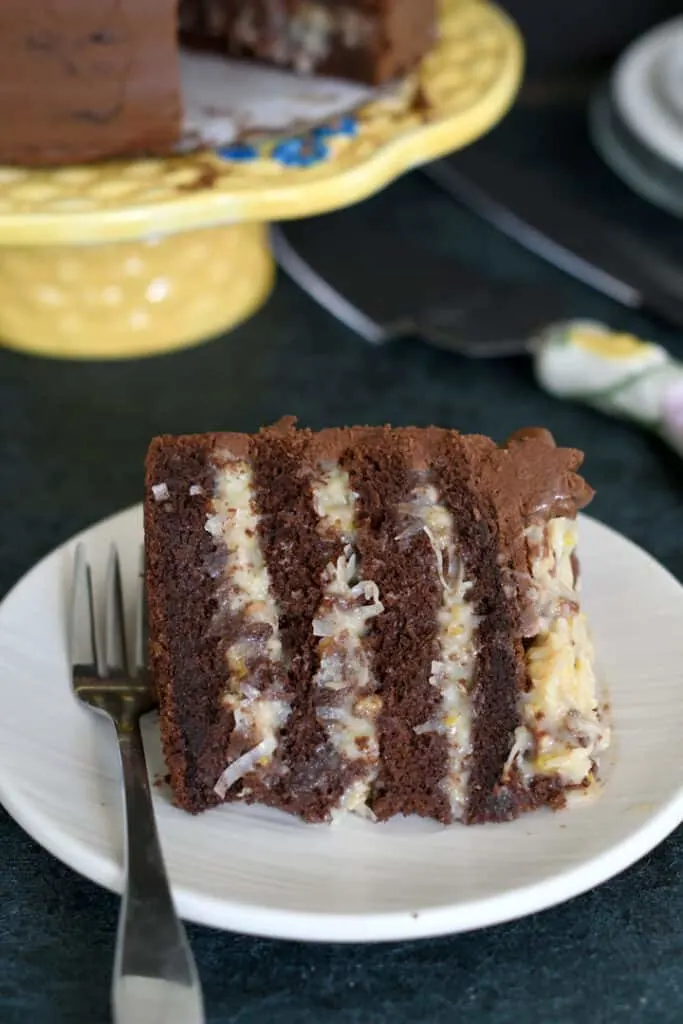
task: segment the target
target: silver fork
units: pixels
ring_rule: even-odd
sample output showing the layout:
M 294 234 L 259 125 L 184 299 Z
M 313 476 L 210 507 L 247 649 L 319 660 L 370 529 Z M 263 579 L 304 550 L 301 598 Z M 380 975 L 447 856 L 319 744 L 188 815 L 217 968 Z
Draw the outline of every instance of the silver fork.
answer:
M 137 590 L 134 667 L 130 673 L 126 647 L 120 565 L 116 547 L 112 546 L 108 562 L 104 607 L 104 643 L 98 657 L 91 572 L 82 543 L 76 550 L 71 608 L 70 639 L 74 694 L 81 702 L 109 717 L 115 728 L 121 754 L 126 827 L 124 891 L 118 926 L 112 990 L 112 1005 L 115 1024 L 202 1024 L 204 1017 L 202 994 L 196 967 L 183 927 L 175 911 L 156 827 L 140 729 L 140 718 L 156 704 L 146 666 L 146 628 L 142 573 Z

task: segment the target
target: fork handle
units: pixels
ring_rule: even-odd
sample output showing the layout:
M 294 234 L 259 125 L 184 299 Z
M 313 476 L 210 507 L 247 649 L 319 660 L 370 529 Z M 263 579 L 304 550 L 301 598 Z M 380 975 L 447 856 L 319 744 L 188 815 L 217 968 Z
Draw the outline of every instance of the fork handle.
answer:
M 114 1024 L 202 1024 L 204 1020 L 201 991 L 196 968 L 183 926 L 176 913 L 165 868 L 155 821 L 139 721 L 131 716 L 116 722 L 122 767 L 125 813 L 125 884 L 118 928 L 112 992 Z

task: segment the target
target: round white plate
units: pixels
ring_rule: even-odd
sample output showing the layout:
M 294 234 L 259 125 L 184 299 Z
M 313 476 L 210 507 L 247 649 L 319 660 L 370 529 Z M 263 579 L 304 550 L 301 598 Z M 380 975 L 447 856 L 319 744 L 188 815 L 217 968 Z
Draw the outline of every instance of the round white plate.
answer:
M 259 808 L 222 807 L 194 818 L 172 807 L 165 788 L 156 788 L 154 797 L 163 846 L 179 911 L 187 919 L 223 928 L 283 938 L 346 941 L 412 938 L 467 930 L 518 917 L 573 897 L 631 865 L 671 832 L 683 818 L 683 702 L 680 698 L 683 668 L 683 588 L 645 553 L 599 523 L 583 516 L 581 553 L 585 596 L 610 697 L 615 738 L 604 793 L 598 801 L 558 813 L 540 812 L 510 824 L 447 828 L 417 820 L 395 820 L 383 826 L 353 819 L 335 826 L 306 826 L 284 815 Z M 122 826 L 117 751 L 107 722 L 76 704 L 71 695 L 65 636 L 65 616 L 74 545 L 72 541 L 39 564 L 12 591 L 0 609 L 0 798 L 10 813 L 43 846 L 82 874 L 115 891 L 122 886 Z M 105 521 L 83 534 L 99 585 L 110 541 L 120 545 L 127 586 L 133 581 L 143 532 L 139 506 Z M 154 719 L 150 719 L 145 736 L 151 776 L 164 775 Z

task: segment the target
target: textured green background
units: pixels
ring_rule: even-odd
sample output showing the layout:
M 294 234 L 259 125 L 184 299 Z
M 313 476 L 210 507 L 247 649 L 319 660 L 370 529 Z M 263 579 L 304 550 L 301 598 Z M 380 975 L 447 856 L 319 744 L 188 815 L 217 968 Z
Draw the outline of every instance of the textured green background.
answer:
M 141 498 L 141 468 L 147 441 L 156 431 L 252 430 L 286 412 L 315 427 L 352 422 L 436 423 L 503 437 L 517 425 L 548 424 L 560 442 L 585 448 L 587 476 L 599 491 L 591 512 L 652 552 L 679 578 L 683 577 L 683 466 L 658 440 L 581 407 L 559 403 L 536 389 L 526 360 L 474 364 L 407 341 L 379 351 L 356 339 L 286 280 L 281 280 L 269 305 L 249 323 L 227 337 L 183 353 L 150 361 L 92 365 L 39 361 L 0 351 L 0 593 L 42 556 L 77 530 Z M 318 1021 L 339 1024 L 440 1024 L 463 1020 L 538 1024 L 680 1022 L 683 1017 L 683 835 L 680 831 L 624 875 L 567 905 L 523 921 L 456 938 L 367 948 L 317 947 L 244 938 L 194 927 L 190 931 L 205 989 L 210 1024 L 311 1024 Z M 118 901 L 61 865 L 36 845 L 0 810 L 0 1022 L 98 1024 L 108 1019 L 108 992 Z M 447 201 L 420 177 L 413 175 L 349 214 L 389 225 L 507 280 L 556 281 L 559 276 Z M 595 200 L 640 221 L 654 239 L 676 235 L 667 219 L 645 209 L 602 170 L 583 137 L 583 119 L 566 109 L 560 118 L 520 108 L 487 143 L 525 149 L 552 168 L 562 164 Z M 683 343 L 577 285 L 569 285 L 575 314 L 601 317 L 661 340 L 683 356 Z

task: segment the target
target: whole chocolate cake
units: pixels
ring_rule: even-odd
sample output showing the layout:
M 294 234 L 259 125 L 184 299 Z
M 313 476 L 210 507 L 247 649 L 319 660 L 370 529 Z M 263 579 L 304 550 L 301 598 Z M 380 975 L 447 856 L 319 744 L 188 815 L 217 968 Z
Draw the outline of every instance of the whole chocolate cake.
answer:
M 172 153 L 182 136 L 183 106 L 179 60 L 179 43 L 242 57 L 252 57 L 305 73 L 328 74 L 376 84 L 403 74 L 417 63 L 434 39 L 437 0 L 161 0 L 1 0 L 0 15 L 0 163 L 35 165 L 66 164 L 125 155 Z
M 577 473 L 582 454 L 557 447 L 546 430 L 521 431 L 500 448 L 487 438 L 440 429 L 348 428 L 310 432 L 286 420 L 255 435 L 227 434 L 156 438 L 148 451 L 145 523 L 152 670 L 159 694 L 162 739 L 175 801 L 193 813 L 225 801 L 259 802 L 320 823 L 348 810 L 381 820 L 400 813 L 468 823 L 506 820 L 541 805 L 563 806 L 568 791 L 590 787 L 609 737 L 598 703 L 591 644 L 579 603 L 576 514 L 593 493 Z

